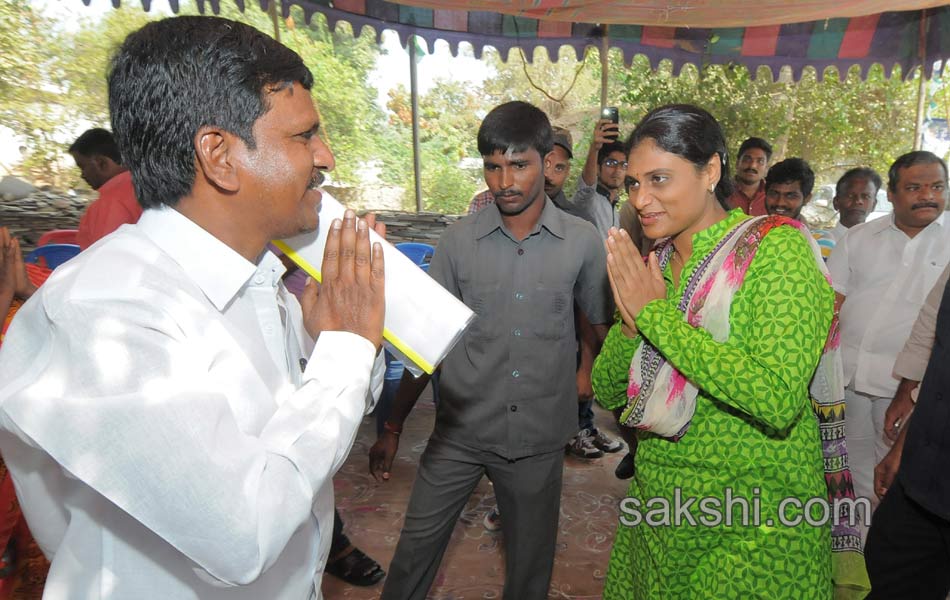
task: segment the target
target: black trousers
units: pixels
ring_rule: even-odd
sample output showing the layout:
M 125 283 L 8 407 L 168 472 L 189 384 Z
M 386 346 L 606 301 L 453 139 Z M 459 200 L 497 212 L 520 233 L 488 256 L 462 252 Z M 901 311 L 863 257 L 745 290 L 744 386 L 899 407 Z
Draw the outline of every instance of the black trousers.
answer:
M 898 480 L 887 492 L 874 514 L 865 549 L 865 556 L 872 589 L 866 600 L 944 600 L 950 591 L 950 522 L 935 515 L 922 507 L 907 495 Z
M 563 449 L 516 460 L 507 460 L 489 452 L 470 449 L 433 436 L 423 453 L 407 510 L 404 524 L 381 596 L 381 600 L 425 600 L 435 578 L 461 511 L 481 478 L 486 474 L 493 483 L 497 502 L 500 511 L 506 558 L 506 578 L 502 597 L 506 600 L 543 600 L 547 598 L 553 566 L 558 525 L 564 453 Z

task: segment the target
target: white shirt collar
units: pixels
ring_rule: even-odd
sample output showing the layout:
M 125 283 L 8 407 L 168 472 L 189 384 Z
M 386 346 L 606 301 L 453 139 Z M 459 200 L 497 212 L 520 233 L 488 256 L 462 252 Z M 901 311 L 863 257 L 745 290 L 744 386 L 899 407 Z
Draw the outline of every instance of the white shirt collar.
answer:
M 140 230 L 176 262 L 190 279 L 197 285 L 218 310 L 223 310 L 241 289 L 258 268 L 231 248 L 173 208 L 163 207 L 145 210 L 137 225 Z
M 946 211 L 941 211 L 937 218 L 924 229 L 927 229 L 936 224 L 938 226 L 942 228 L 944 224 L 945 215 Z M 894 230 L 903 232 L 897 227 L 894 213 L 892 212 L 887 219 L 882 219 L 887 223 L 890 228 Z M 883 230 L 884 228 L 880 229 Z

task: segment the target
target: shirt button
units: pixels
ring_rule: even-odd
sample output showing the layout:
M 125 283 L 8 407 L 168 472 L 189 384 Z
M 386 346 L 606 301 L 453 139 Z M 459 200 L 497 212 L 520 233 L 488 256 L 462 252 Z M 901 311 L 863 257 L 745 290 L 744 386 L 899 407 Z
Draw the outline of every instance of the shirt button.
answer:
M 523 248 L 519 248 L 517 252 L 517 253 L 519 256 L 524 254 L 524 250 Z
M 515 337 L 521 336 L 521 330 L 519 329 L 514 329 L 513 334 Z
M 253 282 L 258 285 L 263 284 L 265 280 L 264 276 L 260 274 L 258 274 L 253 278 Z
M 520 292 L 516 292 L 514 295 L 515 299 L 518 300 L 523 300 L 524 298 L 524 294 Z
M 520 376 L 520 372 L 518 370 L 514 370 L 512 373 L 512 377 L 517 378 Z
M 510 408 L 511 412 L 517 412 L 517 407 L 516 405 L 512 405 Z

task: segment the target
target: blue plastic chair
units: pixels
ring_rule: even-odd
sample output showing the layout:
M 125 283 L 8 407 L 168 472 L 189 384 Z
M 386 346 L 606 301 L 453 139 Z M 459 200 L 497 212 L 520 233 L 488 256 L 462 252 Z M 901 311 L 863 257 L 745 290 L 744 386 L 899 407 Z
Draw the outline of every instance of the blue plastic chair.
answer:
M 427 271 L 435 249 L 433 246 L 427 244 L 414 242 L 403 242 L 395 245 L 396 248 L 424 270 Z
M 35 249 L 26 256 L 24 260 L 28 263 L 39 264 L 43 264 L 50 269 L 54 269 L 80 253 L 80 247 L 75 244 L 46 244 Z

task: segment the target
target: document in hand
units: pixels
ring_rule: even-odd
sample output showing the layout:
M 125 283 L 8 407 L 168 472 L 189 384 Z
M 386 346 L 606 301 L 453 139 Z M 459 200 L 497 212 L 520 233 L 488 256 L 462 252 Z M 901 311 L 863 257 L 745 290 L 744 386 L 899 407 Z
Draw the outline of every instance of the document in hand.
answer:
M 380 241 L 383 247 L 385 266 L 385 312 L 384 337 L 390 350 L 398 358 L 417 376 L 424 372 L 431 374 L 461 337 L 475 316 L 472 310 L 445 289 L 391 244 L 379 237 L 374 231 L 370 231 L 371 242 Z M 317 280 L 321 281 L 321 270 L 328 229 L 333 219 L 343 218 L 345 207 L 324 191 L 320 209 L 320 223 L 318 231 L 272 242 L 298 265 Z

